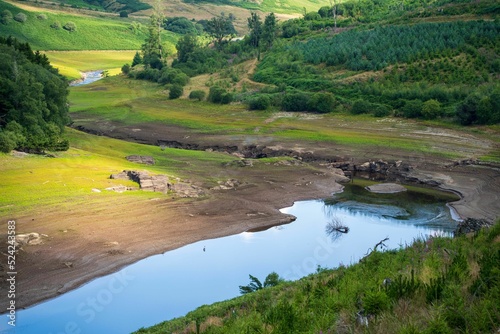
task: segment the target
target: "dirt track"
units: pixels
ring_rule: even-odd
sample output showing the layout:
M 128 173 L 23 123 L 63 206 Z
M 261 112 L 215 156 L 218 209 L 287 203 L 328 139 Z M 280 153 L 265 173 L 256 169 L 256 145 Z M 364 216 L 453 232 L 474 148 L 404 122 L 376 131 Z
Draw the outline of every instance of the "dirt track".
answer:
M 387 150 L 375 152 L 361 152 L 332 144 L 276 141 L 263 137 L 261 146 L 279 148 L 279 152 L 290 152 L 308 157 L 310 162 L 287 165 L 273 164 L 264 167 L 226 167 L 216 172 L 226 177 L 240 180 L 244 186 L 228 190 L 212 190 L 209 196 L 203 199 L 172 199 L 163 197 L 156 200 L 137 200 L 119 197 L 115 200 L 90 207 L 83 206 L 69 212 L 57 208 L 16 218 L 19 230 L 28 225 L 30 230 L 48 235 L 42 245 L 24 247 L 18 258 L 18 306 L 25 307 L 70 290 L 94 278 L 117 270 L 150 255 L 164 252 L 198 240 L 223 236 L 261 227 L 290 222 L 294 218 L 280 213 L 279 208 L 291 205 L 294 201 L 326 197 L 342 187 L 335 181 L 339 178 L 325 163 L 325 158 L 349 160 L 355 164 L 377 159 L 404 160 L 414 167 L 408 175 L 419 180 L 433 180 L 438 182 L 442 188 L 455 191 L 463 198 L 452 205 L 462 217 L 496 219 L 500 213 L 500 172 L 497 168 L 473 165 L 453 165 L 451 161 L 434 158 L 420 154 L 410 154 Z M 115 125 L 110 133 L 101 127 L 90 129 L 117 138 L 155 144 L 159 138 L 186 144 L 186 129 L 169 129 L 169 138 L 158 135 L 166 130 L 152 128 L 139 132 Z M 244 143 L 240 138 L 232 139 L 219 136 L 191 136 L 190 143 L 223 148 L 236 146 L 239 150 Z M 4 296 L 5 285 L 0 292 Z

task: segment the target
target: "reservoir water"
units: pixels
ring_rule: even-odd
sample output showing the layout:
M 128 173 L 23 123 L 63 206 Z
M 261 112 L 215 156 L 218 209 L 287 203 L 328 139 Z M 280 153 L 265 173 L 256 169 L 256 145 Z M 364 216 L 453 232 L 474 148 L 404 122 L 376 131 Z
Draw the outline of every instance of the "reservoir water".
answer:
M 383 238 L 390 238 L 385 244 L 391 249 L 403 247 L 416 239 L 434 235 L 450 234 L 456 226 L 444 201 L 436 199 L 433 195 L 424 195 L 410 192 L 388 195 L 372 194 L 358 186 L 349 186 L 345 192 L 324 201 L 309 201 L 297 202 L 292 206 L 281 211 L 298 217 L 295 222 L 259 232 L 246 232 L 236 235 L 194 243 L 166 253 L 150 257 L 129 266 L 114 274 L 99 278 L 75 290 L 17 313 L 17 324 L 15 329 L 9 328 L 6 318 L 0 324 L 0 331 L 8 333 L 127 333 L 169 319 L 183 315 L 199 306 L 239 296 L 238 286 L 249 284 L 249 273 L 263 280 L 267 274 L 274 271 L 286 279 L 294 280 L 315 272 L 319 266 L 331 268 L 355 263 Z M 327 234 L 325 226 L 336 219 L 349 228 L 348 234 Z
M 70 83 L 70 86 L 80 86 L 89 84 L 99 80 L 103 77 L 102 75 L 103 71 L 101 70 L 97 71 L 84 72 L 83 75 L 83 79 L 79 80 L 76 80 Z

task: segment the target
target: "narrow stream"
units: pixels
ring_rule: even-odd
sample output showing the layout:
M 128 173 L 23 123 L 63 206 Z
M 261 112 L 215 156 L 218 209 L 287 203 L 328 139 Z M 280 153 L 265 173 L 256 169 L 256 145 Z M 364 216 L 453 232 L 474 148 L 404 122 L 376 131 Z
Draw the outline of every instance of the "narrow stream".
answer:
M 403 247 L 416 239 L 434 235 L 449 235 L 455 226 L 445 202 L 432 196 L 411 192 L 388 195 L 370 194 L 361 187 L 349 186 L 345 192 L 324 201 L 308 201 L 298 202 L 282 211 L 296 216 L 297 220 L 291 224 L 275 227 L 259 232 L 246 232 L 236 235 L 194 243 L 160 255 L 152 256 L 129 266 L 119 272 L 95 280 L 75 290 L 17 313 L 17 328 L 6 333 L 127 333 L 169 319 L 183 315 L 199 306 L 239 296 L 238 286 L 249 284 L 249 273 L 263 280 L 267 274 L 274 271 L 287 280 L 295 280 L 314 272 L 318 266 L 329 268 L 356 263 L 371 247 L 388 236 L 387 246 L 391 249 Z M 348 234 L 326 234 L 326 225 L 334 219 L 349 227 Z M 6 321 L 1 321 L 0 330 L 7 330 Z
M 80 86 L 89 84 L 99 80 L 102 79 L 102 75 L 103 71 L 101 70 L 97 70 L 99 71 L 82 72 L 83 76 L 82 79 L 77 80 L 70 82 L 69 86 Z

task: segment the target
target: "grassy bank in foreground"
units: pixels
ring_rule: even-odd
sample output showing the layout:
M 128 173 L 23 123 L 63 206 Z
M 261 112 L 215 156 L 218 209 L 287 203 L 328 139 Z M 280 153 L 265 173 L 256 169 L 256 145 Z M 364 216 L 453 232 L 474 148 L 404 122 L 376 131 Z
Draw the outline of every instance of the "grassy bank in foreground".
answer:
M 500 223 L 498 222 L 494 227 L 474 235 L 452 238 L 436 237 L 426 240 L 416 240 L 413 245 L 405 249 L 382 252 L 373 252 L 358 263 L 349 267 L 341 266 L 333 271 L 319 268 L 317 273 L 295 282 L 285 282 L 275 287 L 263 289 L 231 300 L 200 307 L 184 316 L 146 329 L 140 329 L 135 333 L 288 333 L 406 333 L 494 333 L 500 328 Z M 392 282 L 387 285 L 382 284 L 388 277 Z
M 57 158 L 35 155 L 18 157 L 7 154 L 0 154 L 0 171 L 3 176 L 0 180 L 0 187 L 6 196 L 0 196 L 0 216 L 5 217 L 23 214 L 32 209 L 54 205 L 63 206 L 78 205 L 78 203 L 91 203 L 95 201 L 103 201 L 108 197 L 122 196 L 158 197 L 159 193 L 135 192 L 128 192 L 121 194 L 102 190 L 108 187 L 120 184 L 128 186 L 138 186 L 134 183 L 122 180 L 109 180 L 110 174 L 119 172 L 125 169 L 144 170 L 154 173 L 166 174 L 170 176 L 193 179 L 204 171 L 216 168 L 224 162 L 232 160 L 230 156 L 218 153 L 172 149 L 162 150 L 158 147 L 138 144 L 90 135 L 71 129 L 67 129 L 67 136 L 72 144 L 68 151 L 56 153 Z M 125 157 L 133 154 L 153 156 L 156 162 L 155 166 L 147 166 L 128 162 Z M 92 188 L 101 189 L 101 193 L 92 192 Z

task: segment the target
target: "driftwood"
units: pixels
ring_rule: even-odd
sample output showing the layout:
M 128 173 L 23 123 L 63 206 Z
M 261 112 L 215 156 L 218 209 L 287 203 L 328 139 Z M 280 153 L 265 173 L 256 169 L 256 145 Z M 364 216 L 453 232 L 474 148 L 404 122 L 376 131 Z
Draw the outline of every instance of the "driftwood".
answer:
M 387 246 L 384 242 L 388 241 L 390 239 L 387 237 L 383 239 L 376 244 L 375 245 L 373 249 L 369 248 L 367 252 L 364 257 L 359 261 L 362 262 L 367 259 L 370 255 L 377 251 L 377 248 L 381 246 L 387 248 Z

